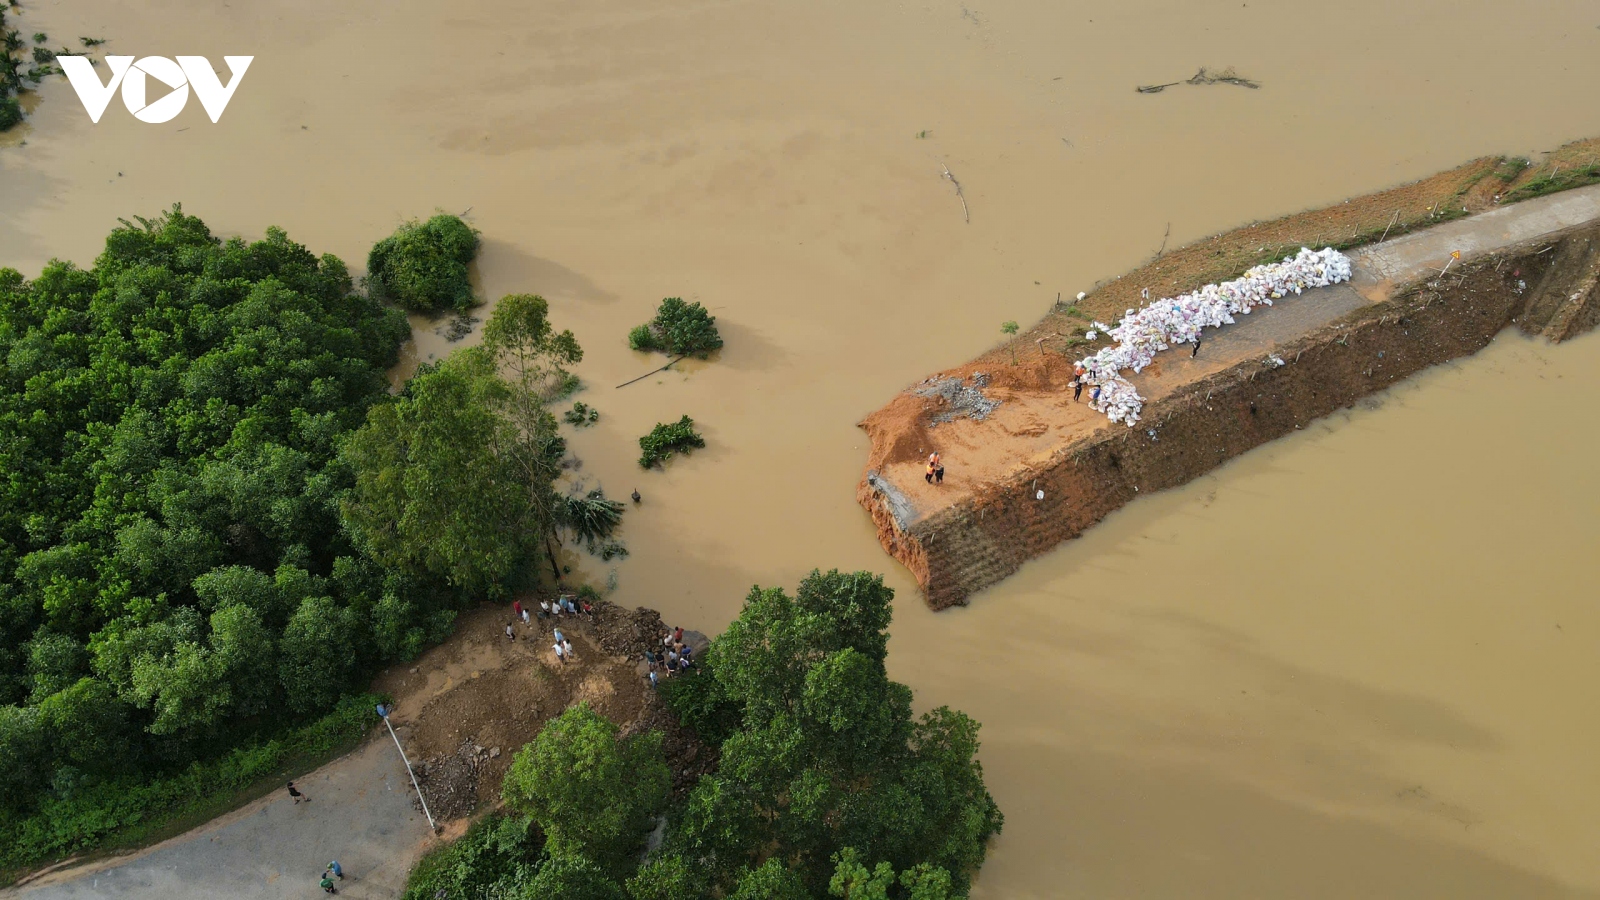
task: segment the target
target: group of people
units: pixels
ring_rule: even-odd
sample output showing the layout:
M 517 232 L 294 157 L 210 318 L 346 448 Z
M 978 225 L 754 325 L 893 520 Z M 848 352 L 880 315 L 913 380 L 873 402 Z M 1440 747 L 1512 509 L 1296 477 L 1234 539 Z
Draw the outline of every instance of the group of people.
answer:
M 321 878 L 319 885 L 326 893 L 337 894 L 334 879 L 344 880 L 344 875 L 340 863 L 336 860 L 331 860 L 326 867 Z M 286 786 L 287 792 L 296 805 L 302 802 L 310 802 L 310 798 L 304 795 L 297 787 L 294 781 L 289 781 Z
M 344 879 L 342 868 L 337 860 L 333 860 L 328 864 L 323 873 L 319 886 L 328 894 L 338 894 L 334 881 L 335 877 L 340 880 Z
M 942 484 L 945 472 L 940 455 L 936 450 L 928 458 L 925 475 L 925 480 L 931 484 Z
M 570 660 L 575 659 L 571 643 L 565 636 L 559 626 L 553 629 L 554 644 L 553 648 L 559 662 L 564 665 Z
M 562 596 L 554 600 L 540 600 L 537 614 L 540 620 L 565 616 L 583 615 L 592 621 L 595 613 L 593 605 L 586 599 L 575 600 L 570 596 Z M 509 641 L 515 642 L 516 638 L 514 624 L 519 618 L 525 627 L 531 627 L 531 618 L 530 607 L 525 607 L 519 600 L 512 603 L 513 620 L 505 626 L 504 632 Z
M 694 668 L 693 649 L 684 639 L 684 629 L 678 625 L 662 638 L 662 650 L 658 652 L 651 649 L 644 650 L 645 660 L 649 666 L 648 677 L 653 688 L 659 685 L 658 668 L 669 677 L 687 672 Z

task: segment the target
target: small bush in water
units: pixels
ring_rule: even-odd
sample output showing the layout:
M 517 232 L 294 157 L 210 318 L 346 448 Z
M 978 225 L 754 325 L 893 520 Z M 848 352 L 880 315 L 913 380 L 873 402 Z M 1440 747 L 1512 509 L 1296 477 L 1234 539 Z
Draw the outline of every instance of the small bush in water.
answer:
M 649 434 L 639 439 L 642 452 L 639 462 L 642 468 L 649 468 L 663 463 L 679 452 L 686 453 L 705 446 L 704 438 L 693 429 L 693 420 L 685 414 L 678 422 L 670 424 L 658 423 Z
M 395 301 L 407 309 L 428 313 L 451 309 L 466 310 L 475 304 L 466 266 L 475 258 L 478 247 L 478 233 L 455 215 L 439 214 L 424 222 L 411 221 L 401 226 L 390 236 L 375 244 L 369 254 L 368 267 L 371 279 L 381 297 Z
M 687 304 L 680 298 L 664 298 L 653 321 L 632 329 L 628 337 L 632 349 L 645 351 L 660 350 L 676 355 L 704 357 L 724 345 L 715 325 L 715 318 L 698 302 Z

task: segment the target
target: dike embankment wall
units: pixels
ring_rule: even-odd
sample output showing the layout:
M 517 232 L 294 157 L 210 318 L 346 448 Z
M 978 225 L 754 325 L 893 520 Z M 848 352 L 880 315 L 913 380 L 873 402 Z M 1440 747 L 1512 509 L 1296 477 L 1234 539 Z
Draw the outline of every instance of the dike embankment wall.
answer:
M 940 508 L 918 510 L 900 487 L 871 466 L 858 486 L 858 499 L 874 520 L 882 546 L 913 573 L 934 609 L 965 603 L 970 595 L 1007 577 L 1027 561 L 1075 537 L 1139 495 L 1184 484 L 1232 458 L 1357 401 L 1427 367 L 1478 352 L 1508 325 L 1560 342 L 1600 323 L 1600 220 L 1483 253 L 1447 272 L 1387 291 L 1388 299 L 1364 305 L 1304 335 L 1266 347 L 1249 359 L 1185 385 L 1147 405 L 1138 426 L 1098 428 Z M 864 424 L 876 444 L 891 444 L 898 436 L 875 431 L 871 417 Z

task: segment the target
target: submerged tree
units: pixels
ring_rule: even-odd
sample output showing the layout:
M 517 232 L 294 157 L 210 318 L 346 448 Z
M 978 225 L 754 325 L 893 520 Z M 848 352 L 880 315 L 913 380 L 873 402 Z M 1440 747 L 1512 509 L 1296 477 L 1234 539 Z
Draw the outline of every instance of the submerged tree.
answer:
M 455 215 L 439 214 L 422 223 L 414 220 L 402 225 L 390 236 L 376 243 L 369 253 L 368 272 L 381 297 L 393 299 L 405 308 L 426 313 L 440 312 L 447 309 L 466 310 L 475 304 L 467 268 L 476 256 L 479 244 L 477 232 Z
M 703 358 L 724 345 L 715 325 L 715 318 L 698 302 L 687 304 L 680 298 L 670 297 L 662 300 L 655 317 L 648 323 L 636 327 L 628 334 L 631 349 L 646 351 L 657 350 L 680 356 L 695 356 Z
M 582 361 L 583 352 L 571 330 L 556 331 L 549 322 L 547 301 L 538 295 L 518 294 L 503 297 L 485 325 L 483 348 L 502 375 L 506 388 L 498 405 L 517 438 L 507 456 L 519 468 L 529 503 L 542 527 L 536 532 L 545 548 L 553 576 L 561 580 L 553 542 L 566 510 L 554 486 L 559 475 L 566 446 L 548 404 L 560 395 L 573 378 L 566 367 Z
M 620 523 L 624 508 L 623 503 L 607 499 L 602 488 L 596 488 L 580 495 L 565 495 L 558 506 L 557 521 L 571 533 L 576 541 L 582 542 L 592 553 L 611 536 Z

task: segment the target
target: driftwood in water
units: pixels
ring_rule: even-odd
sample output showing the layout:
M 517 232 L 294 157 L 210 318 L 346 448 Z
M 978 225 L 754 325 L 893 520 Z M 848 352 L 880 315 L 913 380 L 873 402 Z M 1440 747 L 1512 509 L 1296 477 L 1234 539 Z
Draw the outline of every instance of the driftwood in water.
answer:
M 677 362 L 687 357 L 680 355 L 663 366 L 616 386 L 619 389 L 642 380 L 651 376 L 665 371 Z

